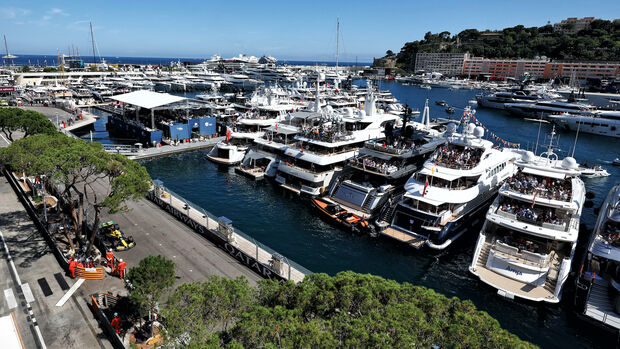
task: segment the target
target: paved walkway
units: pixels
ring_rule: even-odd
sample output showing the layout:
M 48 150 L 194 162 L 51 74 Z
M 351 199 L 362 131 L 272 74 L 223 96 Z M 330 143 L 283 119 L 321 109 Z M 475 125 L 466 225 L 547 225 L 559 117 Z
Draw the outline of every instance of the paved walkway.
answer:
M 33 106 L 23 106 L 22 109 L 36 111 L 44 115 L 60 130 L 70 131 L 93 124 L 96 120 L 95 116 L 85 111 L 81 112 L 83 116 L 83 120 L 76 120 L 75 115 L 66 111 L 62 109 L 53 107 Z M 62 127 L 62 123 L 65 122 L 69 126 L 69 120 L 73 121 L 72 125 L 65 128 Z

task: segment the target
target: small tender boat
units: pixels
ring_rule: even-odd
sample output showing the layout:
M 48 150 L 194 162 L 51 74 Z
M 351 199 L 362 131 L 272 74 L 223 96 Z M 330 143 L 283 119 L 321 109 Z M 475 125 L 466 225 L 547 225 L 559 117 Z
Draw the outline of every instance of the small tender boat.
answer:
M 430 85 L 424 84 L 419 87 L 423 89 L 431 90 L 432 88 Z
M 366 219 L 341 208 L 340 205 L 330 203 L 318 198 L 311 199 L 312 204 L 325 218 L 329 218 L 331 222 L 342 226 L 347 229 L 357 232 L 370 231 L 370 227 L 369 223 Z
M 450 114 L 454 114 L 455 112 L 455 108 L 451 106 L 447 106 L 449 107 L 446 107 L 445 111 Z
M 613 160 L 612 164 L 616 166 L 620 166 L 620 158 L 617 158 Z
M 473 106 L 473 105 L 477 105 L 478 104 L 476 99 L 471 99 L 473 100 L 469 100 L 468 103 Z
M 589 178 L 606 177 L 611 175 L 599 164 L 589 162 L 585 162 L 584 164 L 578 167 L 578 169 L 581 173 L 582 178 L 583 177 Z
M 443 106 L 447 106 L 447 103 L 443 100 L 438 101 L 434 102 L 437 104 L 435 105 Z

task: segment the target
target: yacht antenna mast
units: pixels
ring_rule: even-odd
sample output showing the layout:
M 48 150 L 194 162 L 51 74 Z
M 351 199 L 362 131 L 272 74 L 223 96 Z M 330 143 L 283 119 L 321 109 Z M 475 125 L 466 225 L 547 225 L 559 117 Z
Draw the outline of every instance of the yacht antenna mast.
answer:
M 582 122 L 578 120 L 577 123 L 578 127 L 577 128 L 575 139 L 571 156 L 572 157 L 574 158 L 574 155 L 576 147 L 578 137 L 581 123 Z
M 96 66 L 97 60 L 96 62 L 95 46 L 94 35 L 93 33 L 92 22 L 90 22 L 90 29 L 91 39 L 93 54 L 93 62 Z

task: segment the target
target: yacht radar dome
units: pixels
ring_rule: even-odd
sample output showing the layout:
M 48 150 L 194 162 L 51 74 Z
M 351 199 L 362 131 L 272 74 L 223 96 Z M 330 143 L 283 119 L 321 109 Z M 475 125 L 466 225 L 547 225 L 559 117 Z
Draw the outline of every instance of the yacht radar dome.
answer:
M 535 157 L 534 153 L 531 151 L 526 151 L 523 155 L 522 159 L 523 159 L 524 162 L 529 163 L 534 161 Z
M 473 131 L 475 137 L 480 138 L 482 138 L 484 135 L 484 131 L 483 127 L 479 126 L 477 127 L 475 127 L 474 132 Z
M 445 132 L 448 134 L 452 134 L 456 132 L 457 128 L 456 124 L 452 123 L 449 123 Z
M 563 159 L 562 164 L 562 168 L 567 169 L 577 169 L 578 166 L 576 160 L 572 157 L 567 157 Z

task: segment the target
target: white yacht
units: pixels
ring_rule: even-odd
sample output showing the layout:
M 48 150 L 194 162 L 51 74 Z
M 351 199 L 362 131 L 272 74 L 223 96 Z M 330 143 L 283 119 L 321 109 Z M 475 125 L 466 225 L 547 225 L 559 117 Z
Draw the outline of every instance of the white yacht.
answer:
M 486 95 L 481 94 L 476 96 L 476 101 L 480 107 L 484 107 L 498 109 L 505 109 L 505 103 L 536 103 L 542 99 L 540 95 L 532 94 L 519 90 L 521 91 L 507 92 L 502 91 L 500 92 L 496 92 Z
M 400 129 L 394 129 L 393 124 L 387 124 L 385 128 L 385 139 L 366 141 L 364 147 L 360 149 L 358 155 L 349 160 L 343 172 L 339 174 L 330 187 L 323 201 L 339 205 L 348 211 L 368 219 L 374 219 L 390 198 L 403 191 L 403 186 L 412 173 L 418 169 L 427 157 L 439 146 L 444 144 L 443 132 L 435 128 L 438 125 L 431 125 L 427 99 L 421 123 L 409 122 Z
M 267 128 L 288 119 L 290 111 L 294 111 L 299 106 L 292 104 L 277 104 L 274 99 L 269 98 L 267 105 L 257 105 L 240 116 L 229 131 L 231 141 L 226 143 L 220 142 L 212 149 L 208 156 L 210 160 L 222 164 L 235 165 L 240 163 L 245 156 L 247 151 L 254 141 L 262 136 Z
M 555 124 L 568 130 L 581 132 L 611 137 L 620 138 L 620 112 L 616 111 L 597 111 L 596 113 L 589 115 L 577 115 L 568 113 L 564 113 L 555 115 L 548 115 L 547 118 Z
M 511 113 L 517 115 L 532 118 L 546 117 L 553 114 L 559 114 L 566 113 L 591 116 L 595 114 L 596 108 L 593 106 L 582 103 L 573 103 L 550 100 L 546 101 L 539 101 L 535 103 L 505 103 L 505 109 Z
M 293 125 L 284 123 L 278 123 L 267 128 L 262 137 L 254 139 L 254 146 L 248 151 L 241 164 L 234 171 L 256 180 L 266 177 L 272 178 L 276 176 L 279 163 L 287 148 L 293 143 L 297 142 L 294 137 L 299 132 L 299 128 Z
M 585 197 L 585 187 L 579 176 L 577 164 L 573 158 L 568 157 L 561 161 L 554 154 L 550 145 L 547 151 L 537 157 L 531 152 L 523 152 L 520 160 L 514 161 L 519 171 L 501 187 L 499 195 L 487 212 L 486 220 L 478 239 L 473 257 L 469 270 L 487 284 L 497 289 L 499 295 L 512 299 L 519 298 L 536 302 L 559 303 L 562 289 L 568 277 L 577 242 L 581 214 Z
M 588 242 L 587 249 L 576 282 L 575 303 L 578 313 L 590 319 L 616 330 L 620 330 L 620 185 L 616 185 L 610 191 L 600 210 L 596 224 Z
M 348 108 L 341 114 L 336 113 L 328 106 L 325 111 L 321 111 L 318 85 L 317 83 L 314 113 L 308 112 L 308 115 L 319 115 L 319 118 L 313 118 L 302 127 L 299 134 L 295 136 L 297 143 L 288 147 L 278 166 L 276 180 L 282 187 L 299 194 L 306 194 L 312 196 L 323 195 L 330 184 L 335 173 L 341 171 L 347 160 L 353 158 L 366 141 L 377 139 L 384 137 L 383 129 L 388 122 L 399 123 L 401 118 L 392 114 L 376 113 L 375 97 L 370 89 L 366 99 L 365 109 L 355 114 L 352 108 Z
M 230 140 L 228 136 L 226 141 L 222 141 L 217 143 L 209 152 L 206 157 L 213 162 L 223 165 L 235 165 L 241 163 L 248 149 L 248 145 L 244 141 L 237 139 Z
M 483 140 L 484 128 L 465 123 L 461 134 L 455 133 L 456 125 L 449 125 L 447 132 L 448 141 L 437 149 L 433 155 L 425 162 L 422 168 L 413 175 L 405 185 L 405 193 L 390 209 L 383 219 L 390 224 L 380 232 L 384 235 L 393 238 L 415 248 L 420 248 L 425 245 L 436 250 L 444 249 L 470 229 L 478 214 L 485 211 L 505 179 L 515 173 L 514 162 L 516 154 L 507 149 L 500 150 L 494 147 L 491 141 Z M 467 121 L 470 113 L 466 112 L 463 120 Z

